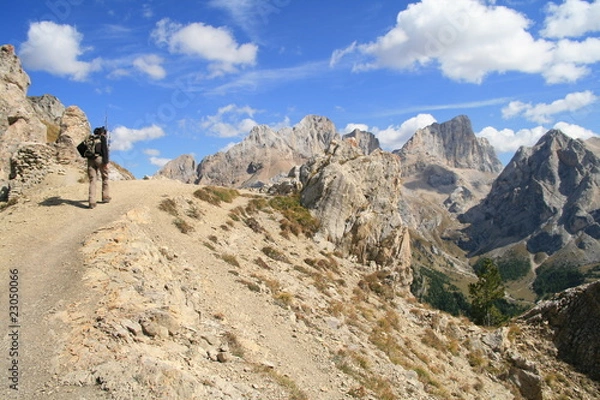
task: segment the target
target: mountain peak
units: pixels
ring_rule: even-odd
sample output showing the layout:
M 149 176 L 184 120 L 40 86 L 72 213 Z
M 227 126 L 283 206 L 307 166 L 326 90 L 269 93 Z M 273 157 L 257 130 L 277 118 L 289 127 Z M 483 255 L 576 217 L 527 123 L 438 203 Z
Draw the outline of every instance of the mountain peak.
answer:
M 487 172 L 500 173 L 502 165 L 492 148 L 487 141 L 477 138 L 473 132 L 470 119 L 465 115 L 460 115 L 441 124 L 435 123 L 418 130 L 401 149 L 395 152 L 400 156 L 403 162 L 409 165 L 418 163 L 423 166 L 433 164 L 439 164 L 447 167 L 471 169 Z M 417 170 L 422 169 L 416 166 Z

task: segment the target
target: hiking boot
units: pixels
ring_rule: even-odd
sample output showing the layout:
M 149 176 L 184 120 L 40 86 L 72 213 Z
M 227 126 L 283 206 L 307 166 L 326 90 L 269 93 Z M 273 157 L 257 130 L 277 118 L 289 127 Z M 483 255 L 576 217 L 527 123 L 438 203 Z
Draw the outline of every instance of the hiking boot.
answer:
M 94 203 L 90 203 L 88 207 L 90 209 L 94 209 L 96 206 L 96 204 Z
M 109 203 L 111 201 L 111 197 L 105 197 L 107 198 L 103 198 L 102 201 L 104 203 Z

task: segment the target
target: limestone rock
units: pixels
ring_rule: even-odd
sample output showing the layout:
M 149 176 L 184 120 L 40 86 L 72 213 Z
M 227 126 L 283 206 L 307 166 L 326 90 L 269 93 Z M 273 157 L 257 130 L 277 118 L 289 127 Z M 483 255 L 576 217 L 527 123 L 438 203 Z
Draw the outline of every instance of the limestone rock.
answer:
M 264 125 L 254 127 L 245 139 L 225 152 L 221 152 L 204 158 L 197 167 L 197 183 L 239 187 L 259 187 L 271 182 L 279 177 L 285 177 L 292 167 L 303 164 L 311 157 L 321 153 L 328 145 L 332 139 L 339 138 L 333 123 L 328 118 L 312 115 L 308 115 L 292 128 L 284 128 L 276 132 L 269 127 Z
M 373 262 L 380 268 L 388 268 L 398 274 L 400 286 L 407 287 L 412 281 L 412 273 L 410 267 L 410 257 L 409 236 L 398 211 L 398 204 L 400 193 L 400 160 L 393 154 L 377 150 L 366 157 L 357 146 L 346 140 L 341 142 L 333 141 L 324 155 L 314 158 L 303 166 L 300 177 L 304 187 L 301 193 L 301 201 L 307 208 L 311 209 L 321 222 L 320 233 L 326 239 L 334 243 L 343 254 L 356 256 L 361 263 L 366 264 Z
M 78 144 L 82 142 L 87 136 L 91 134 L 91 129 L 86 115 L 78 106 L 70 106 L 66 108 L 60 120 L 60 133 L 56 143 L 58 150 L 58 162 L 65 163 L 81 159 L 81 157 L 76 148 Z
M 23 70 L 19 59 L 14 52 L 14 47 L 10 45 L 2 45 L 0 49 L 0 185 L 8 187 L 7 179 L 10 173 L 10 158 L 21 142 L 46 143 L 46 128 L 39 119 L 26 97 L 30 82 L 30 78 Z
M 185 183 L 194 183 L 196 179 L 196 163 L 194 157 L 191 155 L 182 155 L 166 163 L 156 174 L 155 177 L 162 177 L 181 181 Z
M 358 146 L 362 151 L 366 155 L 367 155 L 378 149 L 381 149 L 379 141 L 375 135 L 369 132 L 362 131 L 356 128 L 354 131 L 343 136 L 344 139 L 348 139 L 353 138 Z
M 28 97 L 29 102 L 30 102 L 39 118 L 43 121 L 54 124 L 59 125 L 64 112 L 65 112 L 65 106 L 61 103 L 59 99 L 52 95 L 48 94 L 45 94 L 41 96 L 32 96 Z
M 534 147 L 520 149 L 494 183 L 491 191 L 484 201 L 461 216 L 461 220 L 471 224 L 465 231 L 470 240 L 461 244 L 473 254 L 481 254 L 503 246 L 525 243 L 530 253 L 542 253 L 552 255 L 564 249 L 570 253 L 571 262 L 583 264 L 600 261 L 600 215 L 597 211 L 600 207 L 600 158 L 583 142 L 569 137 L 557 130 L 551 130 L 544 135 Z M 580 248 L 585 243 L 585 249 Z
M 553 341 L 558 351 L 558 356 L 562 359 L 571 364 L 594 379 L 600 379 L 600 337 L 600 280 L 592 283 L 569 289 L 538 305 L 523 316 L 522 320 L 534 325 L 548 325 L 552 331 Z
M 435 123 L 417 131 L 401 149 L 395 152 L 399 155 L 403 163 L 403 171 L 409 172 L 421 170 L 431 164 L 440 164 L 452 168 L 460 168 L 473 169 L 483 172 L 499 173 L 502 169 L 502 165 L 496 156 L 492 146 L 483 138 L 478 138 L 474 135 L 469 118 L 462 115 L 441 124 Z

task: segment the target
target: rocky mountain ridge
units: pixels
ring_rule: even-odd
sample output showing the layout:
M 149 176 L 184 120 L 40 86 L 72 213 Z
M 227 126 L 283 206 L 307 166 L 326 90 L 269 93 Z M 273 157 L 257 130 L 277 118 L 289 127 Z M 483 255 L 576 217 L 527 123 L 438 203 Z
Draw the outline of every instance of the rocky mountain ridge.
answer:
M 47 178 L 60 180 L 60 176 L 68 180 L 72 178 L 65 176 L 68 165 L 77 165 L 83 171 L 84 161 L 77 152 L 74 146 L 82 141 L 91 131 L 89 122 L 84 112 L 77 106 L 65 107 L 56 97 L 49 95 L 27 97 L 27 92 L 31 83 L 11 45 L 2 45 L 0 49 L 0 201 L 20 196 L 28 189 L 39 184 Z M 110 168 L 111 179 L 133 179 L 133 175 L 113 162 Z
M 482 396 L 498 399 L 596 398 L 600 393 L 600 385 L 555 356 L 559 353 L 549 334 L 544 335 L 545 313 L 495 330 L 476 327 L 467 320 L 425 307 L 402 292 L 400 282 L 380 273 L 376 265 L 344 256 L 331 248 L 331 243 L 286 231 L 285 215 L 268 196 L 242 191 L 219 203 L 201 195 L 224 189 L 180 184 L 170 180 L 114 182 L 115 201 L 90 213 L 73 202 L 55 202 L 56 187 L 32 193 L 31 202 L 15 204 L 0 215 L 0 225 L 8 238 L 0 252 L 28 283 L 22 291 L 24 305 L 36 304 L 37 319 L 23 318 L 23 336 L 48 331 L 47 339 L 23 343 L 21 399 L 45 398 L 52 399 L 214 398 L 281 399 L 476 399 Z M 549 303 L 562 318 L 550 318 L 554 330 L 564 329 L 575 320 L 565 320 L 563 312 L 581 302 L 598 301 L 596 292 L 583 289 L 570 294 L 569 307 L 561 307 L 566 302 Z M 22 235 L 35 235 L 38 252 L 14 256 L 25 243 Z M 63 199 L 76 199 L 84 184 L 78 183 L 59 189 Z M 56 229 L 54 220 L 61 220 L 69 227 L 53 242 L 40 239 Z M 586 330 L 586 343 L 594 343 L 598 330 Z M 68 243 L 83 234 L 83 240 L 54 250 L 56 243 Z M 38 257 L 46 260 L 45 269 L 38 268 Z M 13 394 L 4 387 L 5 399 Z
M 79 137 L 90 125 L 78 107 L 66 107 L 60 117 L 57 140 L 30 143 L 28 136 L 12 136 L 17 145 L 7 152 L 14 175 L 9 181 L 11 192 L 27 196 L 2 208 L 0 226 L 4 234 L 0 257 L 22 274 L 23 307 L 30 311 L 23 319 L 22 388 L 20 398 L 90 399 L 111 398 L 150 398 L 347 399 L 550 398 L 598 398 L 600 389 L 593 371 L 598 369 L 595 346 L 599 330 L 582 319 L 595 313 L 598 297 L 597 285 L 582 286 L 541 305 L 525 317 L 497 329 L 478 327 L 466 320 L 422 305 L 409 292 L 415 265 L 445 259 L 450 268 L 459 269 L 460 250 L 440 234 L 457 225 L 456 210 L 437 200 L 450 197 L 459 187 L 485 187 L 486 166 L 437 163 L 437 172 L 463 175 L 449 184 L 403 172 L 399 156 L 376 149 L 374 135 L 359 132 L 342 139 L 328 119 L 311 115 L 295 128 L 274 133 L 258 127 L 242 153 L 269 159 L 267 166 L 252 158 L 244 168 L 209 178 L 252 186 L 287 165 L 273 156 L 297 147 L 306 161 L 272 187 L 298 189 L 296 196 L 280 196 L 208 185 L 188 185 L 165 179 L 113 183 L 113 201 L 91 212 L 82 206 L 86 184 L 79 181 L 81 168 L 73 151 Z M 585 167 L 592 156 L 579 157 L 578 146 L 557 138 L 548 157 L 560 154 L 567 166 L 541 175 L 566 181 L 558 186 L 593 198 L 595 169 Z M 8 132 L 15 123 L 27 131 L 29 121 L 58 114 L 55 107 L 43 106 L 27 120 L 7 106 Z M 462 116 L 451 124 L 468 136 L 467 120 Z M 19 91 L 11 100 L 21 108 L 25 92 Z M 568 201 L 594 217 L 595 213 L 574 200 Z M 9 337 L 4 335 L 1 348 L 8 355 Z M 8 287 L 8 272 L 0 277 L 0 285 Z M 190 177 L 186 164 L 175 173 Z M 15 394 L 4 386 L 7 399 Z M 0 142 L 5 151 L 13 142 Z
M 571 138 L 556 130 L 551 130 L 542 137 L 533 148 L 521 148 L 494 182 L 492 189 L 483 202 L 460 217 L 462 221 L 470 224 L 465 233 L 471 239 L 463 246 L 475 254 L 486 253 L 524 242 L 529 253 L 538 255 L 538 264 L 550 256 L 562 257 L 559 253 L 570 253 L 570 259 L 564 261 L 581 265 L 600 262 L 600 153 L 596 152 L 583 141 Z

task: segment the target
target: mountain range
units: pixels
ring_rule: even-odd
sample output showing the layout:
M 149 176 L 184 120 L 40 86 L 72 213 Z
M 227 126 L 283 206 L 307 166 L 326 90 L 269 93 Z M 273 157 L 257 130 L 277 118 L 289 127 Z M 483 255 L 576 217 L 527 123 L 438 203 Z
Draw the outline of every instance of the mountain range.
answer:
M 503 399 L 598 398 L 598 379 L 598 238 L 600 209 L 598 205 L 599 139 L 575 140 L 558 131 L 547 132 L 533 148 L 521 148 L 504 168 L 487 141 L 475 136 L 467 115 L 421 129 L 399 150 L 383 152 L 374 134 L 358 130 L 341 136 L 329 118 L 309 114 L 296 126 L 277 131 L 257 125 L 240 144 L 197 162 L 186 154 L 169 163 L 150 179 L 135 180 L 125 169 L 111 162 L 112 201 L 92 211 L 85 207 L 84 163 L 74 148 L 91 129 L 84 112 L 76 106 L 65 107 L 55 96 L 26 97 L 29 80 L 11 46 L 0 47 L 0 181 L 5 202 L 0 205 L 0 226 L 4 233 L 0 256 L 23 282 L 22 364 L 21 398 L 160 398 L 371 399 L 498 398 Z M 528 304 L 528 311 L 499 328 L 477 327 L 456 306 L 473 281 L 479 260 L 492 257 L 505 278 L 508 304 Z M 12 344 L 6 334 L 1 342 L 6 355 Z M 555 292 L 561 292 L 549 300 L 532 303 Z M 0 283 L 9 288 L 8 271 Z

